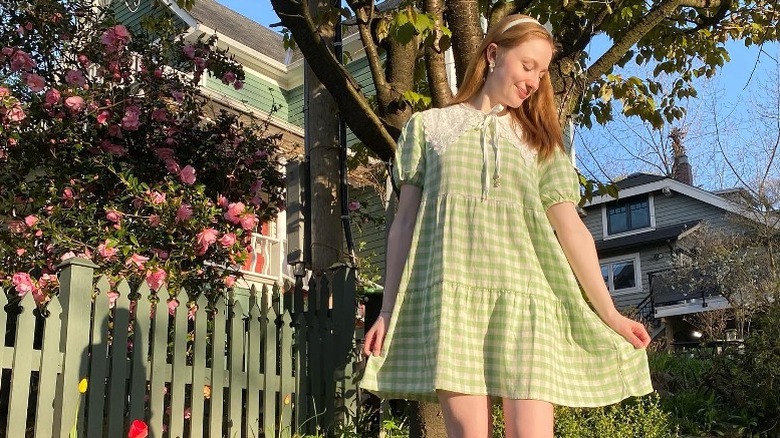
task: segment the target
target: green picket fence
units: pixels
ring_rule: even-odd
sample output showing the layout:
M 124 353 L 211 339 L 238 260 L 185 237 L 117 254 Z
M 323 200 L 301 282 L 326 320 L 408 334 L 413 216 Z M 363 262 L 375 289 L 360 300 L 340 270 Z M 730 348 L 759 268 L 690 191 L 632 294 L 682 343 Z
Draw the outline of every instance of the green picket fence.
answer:
M 78 437 L 124 437 L 133 419 L 146 421 L 152 438 L 283 437 L 329 430 L 342 412 L 355 409 L 356 398 L 354 326 L 355 307 L 354 270 L 343 268 L 309 281 L 307 291 L 301 279 L 287 294 L 270 285 L 244 292 L 245 300 L 228 297 L 211 304 L 202 296 L 194 313 L 187 305 L 186 292 L 180 292 L 178 307 L 170 310 L 165 300 L 154 302 L 145 284 L 133 293 L 124 281 L 112 290 L 120 293 L 112 304 L 109 283 L 104 277 L 94 283 L 94 265 L 85 259 L 72 259 L 65 263 L 60 274 L 60 293 L 43 309 L 38 309 L 29 293 L 19 301 L 0 292 L 0 332 L 6 335 L 0 350 L 2 381 L 0 385 L 0 437 L 67 437 L 75 425 Z M 82 395 L 77 389 L 82 378 L 88 378 L 88 391 Z M 168 291 L 160 290 L 158 296 L 168 298 Z

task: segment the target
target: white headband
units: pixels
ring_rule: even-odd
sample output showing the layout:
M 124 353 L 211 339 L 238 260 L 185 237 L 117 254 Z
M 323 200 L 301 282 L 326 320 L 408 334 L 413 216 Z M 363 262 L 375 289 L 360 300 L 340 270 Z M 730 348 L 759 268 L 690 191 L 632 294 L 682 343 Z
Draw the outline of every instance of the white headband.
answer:
M 506 28 L 502 31 L 505 32 L 512 27 L 523 23 L 533 23 L 543 28 L 548 34 L 552 33 L 538 21 L 536 19 L 529 17 L 523 17 L 513 21 L 508 25 L 507 24 Z

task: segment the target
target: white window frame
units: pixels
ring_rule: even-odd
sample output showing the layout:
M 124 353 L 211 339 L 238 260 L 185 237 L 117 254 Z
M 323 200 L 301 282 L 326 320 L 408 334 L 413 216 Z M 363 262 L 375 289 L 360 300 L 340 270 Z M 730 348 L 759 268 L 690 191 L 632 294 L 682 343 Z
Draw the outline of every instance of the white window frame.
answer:
M 642 291 L 643 287 L 642 282 L 641 262 L 640 253 L 635 253 L 607 258 L 598 260 L 602 269 L 606 264 L 610 266 L 607 286 L 611 295 L 618 296 L 630 294 Z M 616 291 L 614 287 L 613 269 L 611 267 L 612 264 L 621 262 L 633 262 L 634 266 L 635 284 L 636 286 L 632 288 L 627 288 Z
M 602 215 L 602 231 L 603 239 L 607 240 L 653 231 L 656 229 L 656 221 L 654 203 L 654 197 L 652 194 L 648 194 L 648 206 L 650 217 L 650 226 L 642 228 L 614 234 L 609 234 L 607 208 L 608 210 L 608 204 L 603 204 L 601 209 Z

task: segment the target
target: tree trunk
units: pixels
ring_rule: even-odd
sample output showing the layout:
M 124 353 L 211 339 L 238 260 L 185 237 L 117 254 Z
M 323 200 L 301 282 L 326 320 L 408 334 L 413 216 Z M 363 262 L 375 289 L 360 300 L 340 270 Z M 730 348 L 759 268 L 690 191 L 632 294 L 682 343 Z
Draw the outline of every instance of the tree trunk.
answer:
M 339 181 L 340 170 L 339 161 L 339 131 L 338 120 L 335 116 L 338 112 L 338 108 L 327 90 L 315 75 L 310 65 L 306 62 L 304 73 L 306 107 L 305 122 L 305 137 L 306 151 L 310 166 L 310 217 L 307 225 L 311 231 L 312 270 L 317 274 L 324 272 L 327 268 L 342 260 L 342 230 L 340 218 Z M 319 26 L 319 32 L 324 42 L 332 49 L 334 40 L 334 26 L 328 22 Z M 332 7 L 330 1 L 312 0 L 309 4 L 309 10 L 313 17 Z
M 422 402 L 413 402 L 409 420 L 410 428 L 410 438 L 447 438 L 446 427 L 445 429 L 441 408 L 438 403 Z

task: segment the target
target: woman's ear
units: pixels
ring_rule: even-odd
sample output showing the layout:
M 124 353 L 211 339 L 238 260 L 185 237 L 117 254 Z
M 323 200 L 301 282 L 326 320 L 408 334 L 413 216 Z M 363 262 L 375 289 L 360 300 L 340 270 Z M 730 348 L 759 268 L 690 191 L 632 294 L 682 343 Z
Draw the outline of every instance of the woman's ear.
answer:
M 498 46 L 494 43 L 490 43 L 487 47 L 485 51 L 486 60 L 489 65 L 491 62 L 494 64 L 496 63 L 497 51 Z

